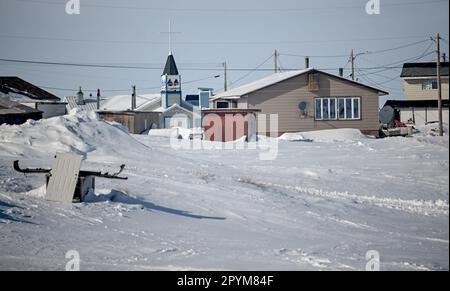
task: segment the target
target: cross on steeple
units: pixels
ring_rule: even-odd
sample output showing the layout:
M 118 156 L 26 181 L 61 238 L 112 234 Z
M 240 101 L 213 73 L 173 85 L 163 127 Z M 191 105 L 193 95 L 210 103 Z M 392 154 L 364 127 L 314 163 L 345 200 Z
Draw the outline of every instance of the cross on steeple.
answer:
M 175 34 L 181 34 L 181 32 L 176 32 L 172 31 L 172 20 L 170 20 L 169 23 L 169 31 L 167 32 L 161 32 L 164 34 L 168 34 L 169 36 L 169 55 L 172 55 L 172 35 Z

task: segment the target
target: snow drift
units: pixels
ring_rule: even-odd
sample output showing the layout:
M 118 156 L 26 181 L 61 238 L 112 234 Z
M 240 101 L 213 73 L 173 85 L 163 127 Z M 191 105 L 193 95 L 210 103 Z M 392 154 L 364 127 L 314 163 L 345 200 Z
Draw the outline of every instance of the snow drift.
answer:
M 86 156 L 88 153 L 95 152 L 100 155 L 122 155 L 131 148 L 141 149 L 146 146 L 141 144 L 133 138 L 122 128 L 101 120 L 95 112 L 81 111 L 78 109 L 74 109 L 67 115 L 37 121 L 29 120 L 25 123 L 21 125 L 0 125 L 0 150 L 3 156 L 7 155 L 12 156 L 31 157 L 53 155 L 57 152 L 69 152 Z
M 308 141 L 327 142 L 325 143 L 334 142 L 351 142 L 360 141 L 368 138 L 366 135 L 362 134 L 360 130 L 356 129 L 334 129 L 332 130 L 327 130 L 315 131 L 296 133 L 286 133 L 279 137 L 280 140 L 295 141 Z

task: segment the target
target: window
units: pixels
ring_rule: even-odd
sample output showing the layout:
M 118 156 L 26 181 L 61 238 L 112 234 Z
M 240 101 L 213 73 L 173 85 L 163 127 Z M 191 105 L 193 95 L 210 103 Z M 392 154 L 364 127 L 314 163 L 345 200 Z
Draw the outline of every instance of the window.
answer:
M 437 80 L 433 79 L 429 80 L 423 80 L 422 83 L 422 90 L 436 90 L 438 89 L 438 85 Z
M 359 119 L 360 113 L 360 102 L 359 98 L 351 98 L 352 102 L 353 114 L 352 119 Z M 348 119 L 350 119 L 349 117 Z
M 338 98 L 315 98 L 315 120 L 356 120 L 360 119 L 361 108 L 360 103 L 360 97 L 342 97 Z
M 315 104 L 315 112 L 316 120 L 335 120 L 337 119 L 336 112 L 336 98 L 317 98 Z
M 345 100 L 345 98 L 339 98 L 338 105 L 339 117 L 338 115 L 339 119 L 345 119 L 346 115 Z
M 229 102 L 225 101 L 219 101 L 216 103 L 217 109 L 225 109 L 229 108 Z

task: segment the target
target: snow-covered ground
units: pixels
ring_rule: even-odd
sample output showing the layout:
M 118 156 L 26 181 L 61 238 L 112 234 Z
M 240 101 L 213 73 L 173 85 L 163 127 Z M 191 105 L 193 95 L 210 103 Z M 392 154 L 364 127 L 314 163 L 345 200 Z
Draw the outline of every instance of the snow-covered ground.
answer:
M 100 121 L 91 113 L 74 112 L 70 115 L 16 126 L 0 126 L 0 270 L 64 270 L 67 250 L 76 250 L 80 253 L 82 270 L 242 270 L 365 270 L 367 250 L 377 250 L 381 256 L 381 270 L 449 270 L 449 138 L 424 134 L 410 138 L 371 139 L 353 130 L 330 131 L 287 135 L 279 140 L 277 159 L 270 161 L 259 160 L 259 150 L 173 150 L 167 137 L 145 136 L 130 136 L 119 126 Z M 121 163 L 127 164 L 124 174 L 130 178 L 126 181 L 96 179 L 97 195 L 92 194 L 82 204 L 63 204 L 42 200 L 44 176 L 40 175 L 25 175 L 14 172 L 11 161 L 19 158 L 23 167 L 50 167 L 55 151 L 67 151 L 84 155 L 83 169 L 114 172 Z

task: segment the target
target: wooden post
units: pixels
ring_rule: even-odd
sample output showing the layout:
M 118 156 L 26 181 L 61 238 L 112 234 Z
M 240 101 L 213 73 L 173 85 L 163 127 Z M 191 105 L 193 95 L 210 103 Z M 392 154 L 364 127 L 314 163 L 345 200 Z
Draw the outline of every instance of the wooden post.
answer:
M 224 91 L 226 92 L 228 89 L 227 72 L 227 63 L 225 62 L 223 63 L 224 71 Z
M 351 74 L 353 82 L 355 79 L 355 68 L 354 63 L 355 59 L 354 55 L 354 51 L 352 48 L 351 53 L 351 58 L 350 56 L 351 60 L 350 58 L 351 62 L 351 72 L 352 72 Z
M 441 73 L 441 67 L 440 56 L 441 58 L 440 51 L 440 35 L 438 32 L 436 37 L 437 51 L 437 76 L 438 96 L 438 112 L 439 132 L 439 136 L 443 136 L 443 122 L 442 103 L 442 94 Z
M 277 73 L 278 73 L 278 52 L 275 48 L 274 55 L 274 72 Z
M 134 84 L 132 87 L 133 92 L 132 93 L 131 108 L 131 109 L 133 112 L 136 108 L 136 87 Z
M 97 110 L 100 110 L 100 99 L 101 95 L 100 93 L 100 89 L 97 89 Z

